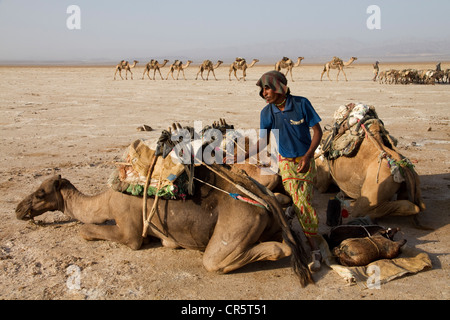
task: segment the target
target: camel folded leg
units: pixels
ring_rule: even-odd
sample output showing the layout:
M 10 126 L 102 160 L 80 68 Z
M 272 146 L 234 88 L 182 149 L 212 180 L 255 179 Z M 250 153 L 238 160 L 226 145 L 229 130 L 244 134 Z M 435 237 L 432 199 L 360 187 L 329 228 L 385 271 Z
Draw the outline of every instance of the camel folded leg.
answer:
M 243 216 L 240 211 L 235 209 L 228 212 L 238 212 L 234 218 L 227 215 L 230 220 L 225 219 L 217 223 L 212 237 L 205 251 L 203 258 L 203 263 L 206 269 L 212 272 L 227 273 L 237 269 L 249 263 L 257 261 L 274 261 L 291 255 L 291 249 L 287 244 L 275 241 L 259 242 L 263 233 L 266 229 L 269 222 L 269 218 L 267 214 Z M 239 221 L 239 223 L 230 224 L 230 221 Z
M 138 230 L 131 229 L 128 231 L 124 230 L 116 225 L 102 225 L 86 224 L 81 227 L 80 233 L 83 238 L 88 241 L 95 240 L 104 240 L 111 241 L 123 244 L 129 247 L 134 250 L 137 250 L 141 247 L 143 238 L 142 237 L 140 231 L 142 232 L 142 229 Z
M 280 242 L 271 241 L 269 242 L 265 242 L 258 244 L 247 250 L 238 254 L 234 252 L 220 261 L 214 261 L 210 259 L 205 259 L 203 260 L 205 268 L 209 271 L 224 273 L 228 273 L 238 269 L 250 263 L 258 261 L 276 261 L 291 255 L 291 250 L 288 245 Z
M 382 202 L 382 203 L 376 206 L 371 206 L 367 203 L 367 199 L 362 197 L 356 201 L 352 210 L 352 216 L 358 217 L 359 216 L 364 216 L 368 215 L 373 219 L 380 218 L 386 216 L 404 216 L 415 215 L 420 212 L 420 208 L 413 203 L 407 200 L 402 200 Z

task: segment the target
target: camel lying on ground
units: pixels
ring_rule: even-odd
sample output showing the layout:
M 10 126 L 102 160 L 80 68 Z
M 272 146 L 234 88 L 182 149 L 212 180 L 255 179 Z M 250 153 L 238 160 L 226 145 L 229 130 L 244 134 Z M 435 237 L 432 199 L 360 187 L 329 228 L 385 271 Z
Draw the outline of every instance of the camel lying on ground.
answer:
M 251 262 L 267 260 L 274 261 L 292 255 L 293 267 L 299 277 L 302 287 L 313 282 L 301 240 L 290 230 L 284 217 L 284 213 L 275 197 L 264 192 L 247 177 L 219 165 L 212 165 L 214 172 L 203 165 L 196 168 L 196 177 L 225 191 L 225 193 L 202 183 L 195 182 L 195 195 L 185 201 L 160 199 L 146 235 L 160 238 L 164 246 L 172 248 L 184 248 L 204 251 L 203 264 L 208 271 L 227 273 L 237 269 Z M 98 195 L 88 196 L 81 193 L 67 180 L 57 176 L 43 182 L 38 189 L 19 203 L 15 212 L 18 219 L 31 219 L 48 211 L 60 211 L 71 217 L 84 223 L 81 229 L 81 236 L 87 240 L 107 240 L 124 244 L 135 250 L 139 249 L 143 242 L 143 198 L 114 191 L 110 189 Z M 265 201 L 270 210 L 231 198 L 228 193 L 240 193 L 238 189 L 228 182 L 231 179 Z M 155 200 L 149 197 L 147 201 L 149 209 Z M 115 225 L 107 225 L 103 223 L 115 220 Z
M 395 146 L 386 146 L 382 138 L 382 129 L 379 122 L 374 122 L 368 129 L 366 136 L 362 141 L 357 154 L 351 157 L 341 156 L 334 160 L 328 160 L 322 157 L 316 160 L 318 173 L 315 185 L 319 191 L 325 192 L 333 182 L 349 197 L 354 200 L 350 214 L 355 217 L 368 215 L 373 219 L 391 215 L 407 216 L 416 215 L 420 212 L 425 210 L 425 205 L 421 197 L 420 182 L 417 174 L 410 166 L 400 164 L 404 157 L 394 150 Z M 387 161 L 395 161 L 401 168 L 405 182 L 395 182 L 389 166 L 393 164 Z

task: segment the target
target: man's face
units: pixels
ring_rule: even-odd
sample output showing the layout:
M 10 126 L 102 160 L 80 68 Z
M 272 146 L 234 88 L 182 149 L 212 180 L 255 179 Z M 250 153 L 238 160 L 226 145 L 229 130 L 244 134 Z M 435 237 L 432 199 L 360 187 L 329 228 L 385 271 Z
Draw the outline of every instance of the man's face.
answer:
M 276 93 L 274 90 L 267 86 L 266 85 L 263 89 L 263 96 L 267 103 L 281 103 L 283 99 L 283 95 L 281 94 Z

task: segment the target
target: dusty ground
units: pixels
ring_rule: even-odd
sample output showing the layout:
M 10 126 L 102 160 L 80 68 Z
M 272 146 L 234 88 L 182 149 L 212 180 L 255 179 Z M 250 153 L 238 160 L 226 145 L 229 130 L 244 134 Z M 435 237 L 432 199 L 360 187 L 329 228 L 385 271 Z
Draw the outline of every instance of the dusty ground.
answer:
M 60 212 L 46 213 L 37 224 L 16 220 L 14 210 L 19 201 L 31 192 L 45 179 L 54 174 L 61 174 L 86 194 L 94 194 L 106 189 L 106 181 L 123 149 L 137 138 L 156 138 L 162 130 L 174 121 L 193 126 L 193 120 L 200 120 L 206 125 L 222 117 L 239 128 L 254 128 L 258 126 L 260 108 L 264 106 L 255 84 L 260 75 L 270 70 L 271 66 L 256 66 L 248 71 L 247 82 L 228 81 L 228 65 L 215 70 L 218 81 L 194 81 L 198 67 L 192 66 L 186 70 L 187 81 L 141 80 L 142 64 L 134 70 L 134 81 L 113 81 L 114 67 L 48 67 L 42 68 L 20 67 L 0 67 L 0 193 L 0 216 L 3 222 L 0 226 L 0 299 L 353 299 L 450 299 L 449 263 L 450 165 L 449 155 L 450 131 L 449 125 L 450 95 L 449 85 L 382 85 L 370 81 L 372 74 L 371 66 L 357 64 L 347 70 L 348 82 L 319 82 L 321 66 L 304 66 L 294 69 L 294 82 L 289 82 L 292 92 L 309 98 L 323 119 L 323 124 L 331 124 L 332 115 L 339 106 L 351 102 L 361 102 L 374 106 L 390 133 L 399 139 L 399 147 L 403 154 L 414 161 L 421 177 L 423 195 L 428 209 L 419 216 L 423 224 L 433 227 L 433 232 L 414 229 L 409 218 L 386 218 L 378 222 L 387 227 L 400 227 L 409 244 L 428 253 L 433 265 L 432 269 L 389 282 L 376 291 L 349 285 L 333 271 L 325 267 L 313 276 L 318 284 L 303 289 L 299 286 L 287 259 L 276 262 L 255 263 L 229 275 L 210 274 L 202 266 L 202 252 L 166 249 L 155 241 L 133 252 L 125 246 L 105 241 L 87 242 L 78 235 L 80 224 L 70 220 Z M 327 232 L 325 213 L 328 198 L 335 194 L 316 194 L 315 203 L 321 215 L 321 232 Z M 435 63 L 380 66 L 384 69 L 396 67 L 434 68 Z M 148 133 L 135 130 L 143 123 L 156 130 Z M 167 75 L 167 67 L 161 73 Z

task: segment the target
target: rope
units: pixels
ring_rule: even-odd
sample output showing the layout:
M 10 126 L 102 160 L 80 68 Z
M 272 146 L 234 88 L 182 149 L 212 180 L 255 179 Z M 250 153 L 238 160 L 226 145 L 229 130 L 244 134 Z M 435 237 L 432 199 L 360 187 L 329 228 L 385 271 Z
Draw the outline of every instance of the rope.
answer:
M 149 184 L 153 171 L 155 165 L 159 156 L 154 155 L 154 157 L 151 165 L 148 172 L 146 182 L 144 187 L 143 202 L 143 228 L 142 237 L 146 238 L 148 229 L 151 220 L 153 216 L 156 211 L 156 207 L 159 199 L 158 192 L 160 189 L 164 167 L 163 165 L 161 169 L 161 170 L 154 202 L 149 216 L 147 217 L 146 218 L 147 212 L 147 202 L 148 188 Z
M 256 161 L 256 165 L 254 164 L 255 166 L 259 165 L 261 166 L 263 165 L 259 160 L 258 158 L 254 158 L 254 156 L 250 156 L 252 157 L 248 157 Z M 242 151 L 246 152 L 246 150 L 239 145 L 236 140 L 232 139 L 234 140 L 232 140 L 233 142 L 236 146 L 237 147 Z
M 243 187 L 235 183 L 227 177 L 222 174 L 196 157 L 194 158 L 202 163 L 203 165 L 216 174 L 234 186 L 240 191 L 247 195 L 248 196 L 252 199 L 262 204 L 266 209 L 270 211 L 269 206 L 264 200 L 258 197 Z
M 376 177 L 376 181 L 377 185 L 379 181 L 379 173 L 381 168 L 381 164 L 384 157 L 385 159 L 387 155 L 383 150 L 379 155 L 378 158 L 378 162 L 379 164 Z
M 236 200 L 237 200 L 251 204 L 262 208 L 267 209 L 264 205 L 254 200 L 247 198 L 244 197 L 236 193 L 230 193 L 224 190 L 206 182 L 202 180 L 195 177 L 194 178 L 194 179 L 217 190 L 224 193 L 229 195 Z

